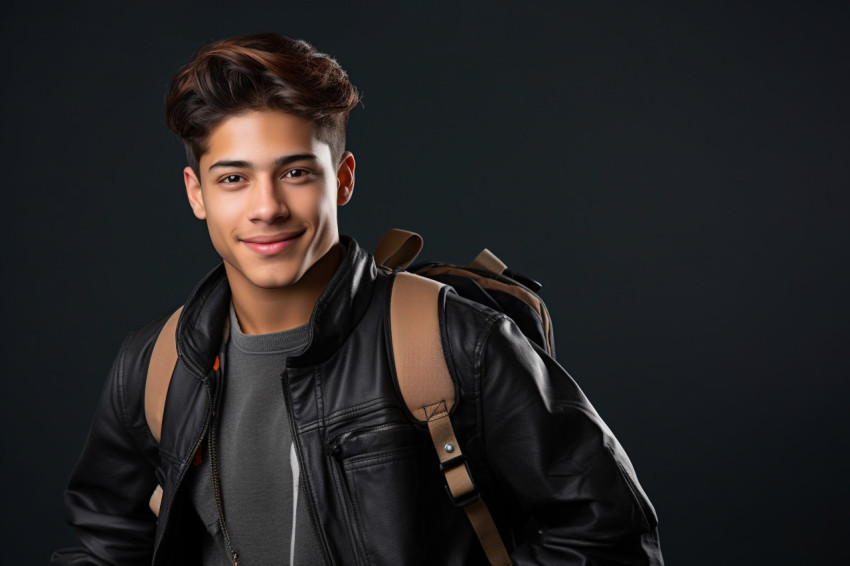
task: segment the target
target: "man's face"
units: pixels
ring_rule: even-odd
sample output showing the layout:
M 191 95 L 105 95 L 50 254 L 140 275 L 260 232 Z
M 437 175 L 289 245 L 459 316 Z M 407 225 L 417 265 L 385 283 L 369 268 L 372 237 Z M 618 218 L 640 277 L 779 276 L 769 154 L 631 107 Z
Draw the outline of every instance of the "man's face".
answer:
M 189 166 L 183 172 L 190 203 L 196 216 L 206 220 L 212 243 L 223 259 L 231 286 L 246 284 L 265 289 L 283 288 L 294 284 L 339 241 L 336 208 L 348 202 L 353 188 L 354 158 L 347 152 L 338 164 L 333 162 L 328 144 L 318 140 L 313 122 L 295 115 L 269 110 L 231 116 L 212 130 L 208 142 L 208 151 L 200 158 L 198 179 Z

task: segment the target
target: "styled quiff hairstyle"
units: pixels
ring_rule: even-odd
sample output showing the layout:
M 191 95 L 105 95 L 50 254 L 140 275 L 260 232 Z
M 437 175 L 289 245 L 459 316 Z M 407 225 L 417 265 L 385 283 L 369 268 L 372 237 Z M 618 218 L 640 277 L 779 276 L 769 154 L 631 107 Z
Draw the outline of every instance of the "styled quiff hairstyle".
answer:
M 329 145 L 334 162 L 339 162 L 345 147 L 345 134 L 349 113 L 359 102 L 359 95 L 346 73 L 335 60 L 304 41 L 291 39 L 275 33 L 256 33 L 232 37 L 202 47 L 171 81 L 166 98 L 166 118 L 168 127 L 184 142 L 188 162 L 199 176 L 199 159 L 208 149 L 208 141 L 211 131 L 227 117 L 252 111 L 279 110 L 306 118 L 316 125 L 318 138 Z

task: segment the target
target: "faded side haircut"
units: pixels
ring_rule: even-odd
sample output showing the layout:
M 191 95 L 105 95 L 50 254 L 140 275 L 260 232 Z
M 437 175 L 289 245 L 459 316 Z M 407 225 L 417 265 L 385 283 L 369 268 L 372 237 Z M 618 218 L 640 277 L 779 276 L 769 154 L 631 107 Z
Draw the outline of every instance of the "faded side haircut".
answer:
M 345 148 L 345 136 L 349 113 L 359 103 L 359 94 L 340 65 L 329 55 L 319 52 L 309 43 L 273 33 L 255 33 L 232 37 L 203 46 L 171 81 L 166 98 L 166 120 L 168 126 L 183 142 L 189 164 L 199 176 L 199 159 L 208 149 L 208 141 L 211 131 L 227 117 L 257 110 L 279 110 L 306 118 L 316 125 L 318 138 L 329 145 L 334 163 L 338 162 Z

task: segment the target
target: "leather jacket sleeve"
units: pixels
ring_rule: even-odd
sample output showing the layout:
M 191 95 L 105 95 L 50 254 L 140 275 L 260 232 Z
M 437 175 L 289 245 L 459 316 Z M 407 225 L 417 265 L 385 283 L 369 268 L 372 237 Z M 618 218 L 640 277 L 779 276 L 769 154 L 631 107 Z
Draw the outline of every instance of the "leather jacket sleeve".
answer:
M 155 473 L 155 451 L 150 450 L 153 441 L 146 425 L 143 408 L 126 401 L 144 399 L 144 378 L 150 351 L 150 341 L 131 333 L 124 342 L 106 381 L 86 443 L 68 485 L 65 496 L 66 515 L 84 547 L 59 550 L 51 556 L 51 564 L 75 565 L 150 564 L 152 558 L 156 518 L 148 506 L 149 497 L 157 484 Z
M 484 443 L 488 463 L 497 480 L 513 494 L 532 524 L 528 537 L 510 555 L 517 566 L 531 564 L 596 565 L 626 564 L 659 566 L 663 564 L 657 536 L 657 520 L 654 510 L 640 486 L 631 463 L 620 445 L 573 380 L 560 365 L 529 342 L 510 319 L 500 316 L 495 321 L 486 341 L 480 361 L 481 396 Z

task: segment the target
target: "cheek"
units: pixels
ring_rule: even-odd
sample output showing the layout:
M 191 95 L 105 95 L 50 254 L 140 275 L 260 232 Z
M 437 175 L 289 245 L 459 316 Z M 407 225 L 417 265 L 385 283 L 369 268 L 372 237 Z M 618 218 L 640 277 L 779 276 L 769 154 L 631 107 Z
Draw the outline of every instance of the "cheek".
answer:
M 226 248 L 224 245 L 225 239 L 218 225 L 207 220 L 207 227 L 211 242 L 216 251 L 222 256 L 226 255 Z
M 325 222 L 337 219 L 336 218 L 337 204 L 337 194 L 335 181 L 331 187 L 330 183 L 321 194 L 319 197 L 320 201 L 316 203 L 316 206 L 319 211 L 318 213 Z
M 314 224 L 318 232 L 325 234 L 327 234 L 329 229 L 336 226 L 336 208 L 334 204 L 324 199 L 318 202 L 317 201 L 314 211 Z
M 317 187 L 315 190 L 294 192 L 290 196 L 288 203 L 291 213 L 314 225 L 320 225 L 324 223 L 330 209 L 328 205 L 328 200 L 326 196 L 326 191 L 322 188 Z
M 234 213 L 238 208 L 234 203 L 229 203 L 225 201 L 208 201 L 206 208 L 207 213 L 206 218 L 207 226 L 211 236 L 214 240 L 219 239 L 223 239 L 225 235 L 230 233 L 235 227 L 236 218 L 239 216 Z

